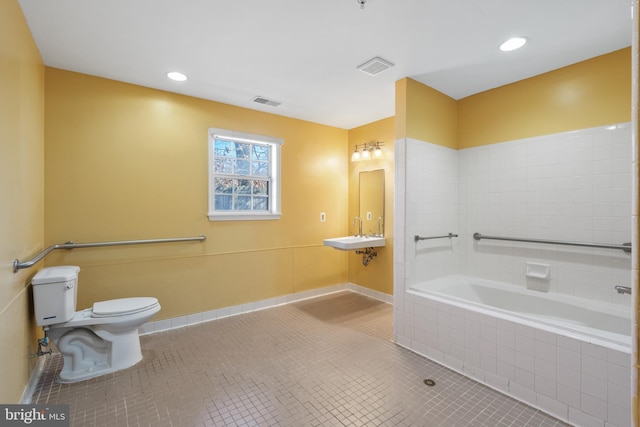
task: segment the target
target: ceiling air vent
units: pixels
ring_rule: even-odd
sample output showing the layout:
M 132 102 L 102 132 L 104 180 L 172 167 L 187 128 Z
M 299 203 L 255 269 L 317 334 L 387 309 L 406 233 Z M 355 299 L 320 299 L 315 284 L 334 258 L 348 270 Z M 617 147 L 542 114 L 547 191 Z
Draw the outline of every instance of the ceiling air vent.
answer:
M 394 64 L 379 57 L 376 57 L 372 59 L 357 67 L 357 69 L 361 71 L 370 75 L 376 75 L 385 70 L 389 68 L 394 66 Z
M 253 98 L 253 102 L 274 107 L 276 107 L 282 104 L 281 102 L 276 101 L 265 98 L 260 96 L 257 96 Z

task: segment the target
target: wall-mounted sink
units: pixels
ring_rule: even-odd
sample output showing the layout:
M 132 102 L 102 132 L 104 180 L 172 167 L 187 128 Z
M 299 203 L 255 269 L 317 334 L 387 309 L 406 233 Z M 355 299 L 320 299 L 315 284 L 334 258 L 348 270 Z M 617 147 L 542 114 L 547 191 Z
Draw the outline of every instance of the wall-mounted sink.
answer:
M 340 237 L 336 238 L 324 239 L 324 245 L 332 247 L 341 250 L 354 250 L 363 248 L 378 247 L 385 246 L 385 238 L 376 236 L 375 237 L 363 236 L 347 236 L 345 237 Z

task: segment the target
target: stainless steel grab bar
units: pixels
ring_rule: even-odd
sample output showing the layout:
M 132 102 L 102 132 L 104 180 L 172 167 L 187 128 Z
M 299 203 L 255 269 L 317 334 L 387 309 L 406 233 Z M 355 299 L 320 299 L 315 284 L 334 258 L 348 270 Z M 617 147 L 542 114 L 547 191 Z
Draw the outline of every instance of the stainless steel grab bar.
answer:
M 622 285 L 618 285 L 614 286 L 614 288 L 617 292 L 619 294 L 632 294 L 632 292 L 631 287 L 621 286 Z
M 486 236 L 476 232 L 473 236 L 474 239 L 478 241 L 483 239 L 492 240 L 498 240 L 520 242 L 524 242 L 548 244 L 585 247 L 595 248 L 618 249 L 630 253 L 632 248 L 631 243 L 617 244 L 608 244 L 590 243 L 567 241 L 552 240 L 532 239 L 515 238 L 492 236 Z
M 456 234 L 450 233 L 447 235 L 440 236 L 422 237 L 416 234 L 414 237 L 414 241 L 417 242 L 423 240 L 427 240 L 445 238 L 449 238 L 458 237 L 458 235 Z
M 13 272 L 15 273 L 22 269 L 31 267 L 42 259 L 51 252 L 57 249 L 69 249 L 99 247 L 111 246 L 132 245 L 145 244 L 182 242 L 195 241 L 202 241 L 206 240 L 206 236 L 203 234 L 197 237 L 175 238 L 136 240 L 120 241 L 102 242 L 80 243 L 69 242 L 62 244 L 55 244 L 48 247 L 29 261 L 20 262 L 18 259 L 14 259 L 13 264 Z

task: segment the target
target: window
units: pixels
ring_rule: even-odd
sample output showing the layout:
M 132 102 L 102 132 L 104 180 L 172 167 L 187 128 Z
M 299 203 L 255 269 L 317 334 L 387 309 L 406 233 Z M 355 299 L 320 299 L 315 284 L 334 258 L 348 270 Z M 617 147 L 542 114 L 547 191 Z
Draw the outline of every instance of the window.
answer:
M 281 214 L 280 209 L 280 158 L 281 146 L 284 142 L 282 139 L 213 128 L 209 130 L 209 211 L 208 216 L 210 220 L 256 220 L 279 219 Z

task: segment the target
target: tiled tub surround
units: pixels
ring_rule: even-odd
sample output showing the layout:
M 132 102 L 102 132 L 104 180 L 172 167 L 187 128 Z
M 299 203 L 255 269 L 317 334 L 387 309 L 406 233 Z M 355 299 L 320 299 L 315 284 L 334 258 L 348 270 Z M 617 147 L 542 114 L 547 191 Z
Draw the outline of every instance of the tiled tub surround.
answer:
M 471 237 L 476 231 L 486 235 L 618 244 L 631 241 L 632 151 L 630 124 L 625 124 L 577 131 L 460 150 L 458 161 L 458 233 L 464 236 L 459 253 L 464 269 L 458 272 L 469 276 L 526 286 L 525 262 L 540 262 L 550 265 L 549 291 L 597 300 L 630 305 L 630 296 L 617 294 L 613 285 L 631 286 L 631 255 L 618 250 L 493 241 L 476 241 Z
M 425 295 L 405 293 L 403 300 L 404 312 L 402 321 L 408 334 L 397 336 L 397 343 L 416 352 L 568 422 L 576 426 L 623 427 L 630 426 L 630 353 L 617 346 L 611 348 L 579 339 L 577 335 L 554 333 L 505 316 L 498 316 L 488 310 L 470 309 L 457 304 L 438 301 Z
M 595 301 L 588 301 L 583 298 L 566 295 L 545 293 L 531 290 L 518 286 L 463 276 L 448 276 L 424 283 L 413 285 L 408 292 L 442 302 L 483 313 L 488 311 L 498 317 L 513 320 L 522 324 L 541 328 L 546 331 L 577 338 L 590 343 L 618 350 L 630 354 L 631 340 L 631 314 L 629 308 L 617 304 Z
M 535 262 L 550 265 L 550 277 L 542 285 L 551 295 L 564 294 L 584 298 L 585 303 L 601 301 L 629 308 L 630 297 L 615 293 L 614 285 L 631 286 L 631 257 L 622 251 L 493 241 L 475 242 L 473 232 L 499 236 L 621 244 L 631 238 L 631 131 L 628 123 L 496 144 L 457 151 L 422 141 L 403 139 L 396 140 L 394 300 L 394 336 L 399 344 L 577 425 L 584 426 L 630 426 L 630 352 L 618 346 L 599 345 L 571 334 L 560 334 L 502 317 L 488 310 L 474 310 L 408 293 L 410 286 L 451 275 L 463 275 L 526 287 L 541 288 L 541 283 L 526 277 L 526 262 Z M 414 242 L 413 235 L 430 236 L 445 235 L 450 232 L 458 234 L 458 238 Z
M 419 353 L 570 422 L 580 426 L 601 425 L 630 426 L 630 312 L 622 307 L 607 303 L 585 302 L 583 298 L 542 293 L 518 287 L 458 276 L 450 276 L 412 286 L 407 296 L 412 298 L 414 313 L 408 321 L 413 323 L 414 335 L 411 341 L 411 348 Z

